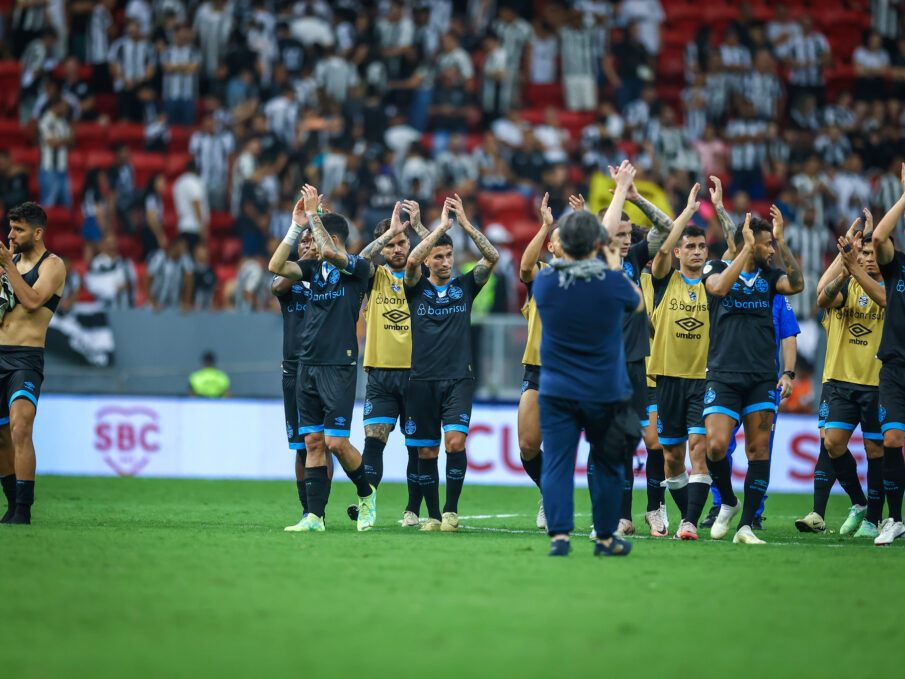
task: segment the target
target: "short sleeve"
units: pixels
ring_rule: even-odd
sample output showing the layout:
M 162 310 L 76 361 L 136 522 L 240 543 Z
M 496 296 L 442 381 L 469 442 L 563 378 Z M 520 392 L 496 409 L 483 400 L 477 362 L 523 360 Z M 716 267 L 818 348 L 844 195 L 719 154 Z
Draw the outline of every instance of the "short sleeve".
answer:
M 297 263 L 301 271 L 302 275 L 300 280 L 312 281 L 315 273 L 319 267 L 320 260 L 312 259 L 298 261 Z
M 706 263 L 702 271 L 702 279 L 706 284 L 706 280 L 711 276 L 725 271 L 728 266 L 726 263 L 721 260 L 714 260 Z
M 354 277 L 366 285 L 370 276 L 370 272 L 371 262 L 359 256 L 349 254 L 347 257 L 348 261 L 343 273 Z
M 786 276 L 786 272 L 784 270 L 777 268 L 770 268 L 767 273 L 767 277 L 770 287 L 771 295 L 779 294 L 777 291 L 777 286 L 779 281 L 782 277 Z
M 905 266 L 905 253 L 896 250 L 892 259 L 887 264 L 879 265 L 880 272 L 889 290 L 890 281 L 895 281 L 902 278 L 903 266 Z
M 800 334 L 801 330 L 795 314 L 789 301 L 783 295 L 778 295 L 779 301 L 779 335 L 780 339 L 785 339 Z
M 487 281 L 483 283 L 478 283 L 475 277 L 475 269 L 473 268 L 463 276 L 459 278 L 460 283 L 465 291 L 468 293 L 470 299 L 475 299 L 486 283 Z

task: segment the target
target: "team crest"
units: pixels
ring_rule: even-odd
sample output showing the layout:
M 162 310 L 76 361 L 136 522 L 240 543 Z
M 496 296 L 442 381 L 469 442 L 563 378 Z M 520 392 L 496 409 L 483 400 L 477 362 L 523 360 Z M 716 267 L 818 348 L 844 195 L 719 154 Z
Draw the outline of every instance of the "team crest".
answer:
M 819 410 L 819 417 L 824 420 L 828 414 L 828 403 L 825 401 L 820 404 Z
M 363 414 L 366 416 L 370 414 L 373 410 L 373 406 L 372 402 L 368 401 L 366 401 L 363 407 Z
M 340 273 L 339 269 L 334 268 L 330 273 L 327 281 L 331 284 L 335 284 L 339 281 L 340 277 Z
M 457 300 L 463 296 L 463 292 L 461 288 L 457 286 L 451 286 L 448 291 L 448 295 L 450 299 Z
M 776 391 L 772 389 L 767 391 L 767 395 L 770 400 L 775 402 L 776 395 Z
M 757 278 L 754 286 L 758 293 L 766 293 L 769 289 L 769 285 L 767 281 L 761 278 Z
M 887 416 L 887 411 L 885 407 L 881 406 L 879 407 L 878 418 L 880 423 L 884 422 Z
M 689 297 L 691 302 L 695 302 L 697 298 L 696 292 L 693 290 L 689 290 Z
M 862 307 L 866 307 L 869 303 L 869 299 L 867 295 L 860 295 L 858 301 L 858 305 Z
M 416 431 L 416 425 L 412 419 L 408 419 L 404 427 L 404 433 L 409 436 L 413 435 Z
M 714 389 L 711 388 L 706 391 L 704 399 L 704 403 L 708 405 L 714 402 L 716 398 L 716 393 Z
M 713 266 L 712 264 L 708 262 L 705 266 L 703 270 L 703 274 L 708 274 L 713 270 Z
M 291 289 L 292 293 L 297 294 L 302 294 L 304 290 L 303 286 L 300 284 L 294 284 Z
M 397 283 L 395 282 L 391 284 L 391 290 L 395 293 L 397 293 L 401 291 L 401 286 Z
M 657 433 L 660 434 L 663 432 L 663 425 L 662 421 L 659 417 L 657 420 Z
M 629 277 L 634 279 L 634 268 L 631 262 L 624 262 L 623 267 L 624 271 Z
M 288 438 L 292 438 L 294 432 L 293 428 L 289 422 L 287 422 L 286 425 L 287 436 Z

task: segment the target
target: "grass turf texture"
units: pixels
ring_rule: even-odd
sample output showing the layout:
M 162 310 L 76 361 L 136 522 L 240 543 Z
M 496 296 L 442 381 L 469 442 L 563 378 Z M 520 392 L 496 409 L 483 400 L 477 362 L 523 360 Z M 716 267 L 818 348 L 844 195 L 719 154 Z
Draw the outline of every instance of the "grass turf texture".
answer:
M 293 483 L 46 477 L 39 479 L 34 527 L 0 526 L 3 675 L 16 678 L 47 677 L 367 676 L 372 677 L 550 676 L 617 672 L 633 676 L 867 676 L 899 673 L 900 658 L 877 642 L 899 638 L 905 586 L 901 577 L 905 541 L 881 550 L 869 540 L 798 534 L 791 522 L 811 509 L 807 496 L 771 496 L 767 503 L 766 546 L 756 547 L 706 540 L 695 543 L 637 538 L 629 558 L 595 559 L 585 531 L 590 521 L 587 491 L 575 493 L 580 530 L 569 558 L 547 558 L 548 538 L 534 527 L 538 494 L 535 489 L 465 486 L 461 515 L 518 514 L 509 518 L 463 519 L 460 534 L 422 533 L 397 526 L 406 498 L 404 485 L 380 486 L 377 530 L 359 535 L 343 510 L 355 495 L 351 483 L 334 483 L 325 534 L 288 534 L 282 528 L 300 519 Z M 832 497 L 827 524 L 836 530 L 846 515 L 844 499 Z M 635 493 L 635 526 L 643 528 L 644 493 Z M 670 504 L 672 530 L 679 516 Z M 497 527 L 526 533 L 482 531 Z

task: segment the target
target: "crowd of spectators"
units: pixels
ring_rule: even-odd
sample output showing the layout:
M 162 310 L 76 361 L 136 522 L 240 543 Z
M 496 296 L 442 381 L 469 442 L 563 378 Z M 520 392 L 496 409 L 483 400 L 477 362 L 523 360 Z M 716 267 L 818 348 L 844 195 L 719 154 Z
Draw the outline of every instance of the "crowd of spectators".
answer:
M 19 120 L 34 127 L 40 143 L 39 196 L 44 205 L 80 205 L 85 262 L 90 262 L 86 286 L 96 298 L 124 306 L 145 298 L 154 307 L 206 308 L 219 299 L 225 308 L 273 308 L 264 260 L 287 227 L 299 185 L 316 183 L 334 209 L 352 220 L 352 252 L 371 237 L 373 227 L 401 197 L 421 201 L 424 223 L 436 222 L 440 195 L 462 194 L 474 222 L 516 255 L 525 238 L 507 225 L 486 223 L 477 199 L 482 192 L 517 192 L 531 205 L 547 190 L 556 217 L 568 212 L 568 195 L 582 192 L 595 210 L 608 202 L 607 166 L 629 157 L 639 169 L 639 190 L 665 209 L 682 202 L 691 184 L 716 174 L 727 188 L 727 205 L 736 217 L 777 202 L 789 223 L 789 239 L 808 276 L 808 290 L 794 303 L 801 319 L 817 316 L 815 283 L 835 248 L 835 236 L 867 207 L 879 215 L 897 198 L 896 168 L 905 156 L 905 14 L 894 0 L 815 2 L 791 9 L 786 3 L 727 3 L 733 17 L 722 25 L 704 22 L 679 46 L 664 23 L 669 15 L 659 0 L 582 0 L 551 2 L 495 0 L 307 0 L 166 0 L 90 1 L 15 0 L 4 24 L 4 43 L 22 66 Z M 70 195 L 66 164 L 74 127 L 85 121 L 108 123 L 111 115 L 95 105 L 99 93 L 115 93 L 117 119 L 144 124 L 145 149 L 164 152 L 175 126 L 193 126 L 187 149 L 193 159 L 172 185 L 157 173 L 139 187 L 127 145 L 117 147 L 112 167 L 91 170 L 79 195 Z M 235 279 L 219 282 L 212 266 L 211 218 L 228 211 L 238 248 Z M 847 8 L 866 21 L 849 28 L 864 39 L 842 54 L 819 28 L 822 11 Z M 520 295 L 513 265 L 499 269 L 491 311 L 516 312 Z M 25 197 L 27 181 L 0 151 L 0 199 L 7 206 Z M 145 274 L 137 275 L 134 262 L 117 254 L 116 234 L 138 239 Z M 714 256 L 724 247 L 714 210 L 706 204 L 696 219 L 708 226 Z M 850 68 L 852 78 L 829 86 L 840 64 Z M 175 211 L 176 233 L 166 234 L 167 211 Z M 457 243 L 464 264 L 471 256 L 465 239 Z M 90 80 L 80 78 L 80 64 L 92 64 Z

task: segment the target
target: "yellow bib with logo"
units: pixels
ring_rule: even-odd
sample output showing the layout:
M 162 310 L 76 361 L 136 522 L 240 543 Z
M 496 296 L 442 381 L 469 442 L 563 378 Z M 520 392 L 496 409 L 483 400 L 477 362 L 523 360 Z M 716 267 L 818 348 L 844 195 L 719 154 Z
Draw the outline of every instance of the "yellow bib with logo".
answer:
M 710 330 L 709 306 L 704 282 L 700 279 L 692 281 L 685 279 L 679 270 L 672 270 L 665 292 L 653 312 L 652 317 L 655 333 L 651 348 L 650 374 L 693 379 L 705 379 Z
M 540 366 L 540 345 L 542 329 L 540 318 L 538 314 L 534 297 L 529 288 L 529 292 L 521 311 L 528 323 L 528 337 L 524 354 L 522 360 L 523 365 Z M 548 266 L 548 265 L 540 261 L 538 264 L 539 270 Z
M 402 369 L 409 369 L 411 364 L 411 321 L 402 278 L 398 278 L 385 266 L 376 267 L 373 284 L 365 312 L 366 332 L 366 342 L 363 366 L 367 368 Z
M 823 377 L 823 381 L 834 380 L 868 386 L 878 386 L 881 361 L 876 358 L 883 329 L 885 310 L 866 294 L 862 286 L 853 277 L 848 284 L 846 299 L 841 307 L 826 310 L 823 323 L 827 333 L 827 347 Z

